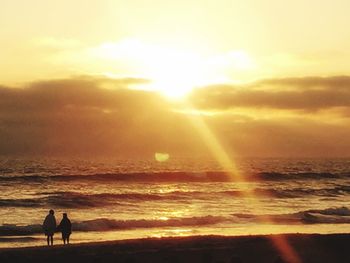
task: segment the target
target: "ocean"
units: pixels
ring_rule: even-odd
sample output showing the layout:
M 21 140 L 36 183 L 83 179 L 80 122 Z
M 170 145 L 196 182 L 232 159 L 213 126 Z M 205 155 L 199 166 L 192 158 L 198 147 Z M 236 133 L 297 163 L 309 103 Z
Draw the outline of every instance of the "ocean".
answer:
M 350 159 L 240 159 L 235 161 L 240 177 L 231 176 L 213 160 L 197 158 L 181 158 L 160 162 L 153 160 L 126 160 L 36 159 L 16 159 L 2 157 L 0 163 L 0 247 L 12 247 L 46 245 L 46 240 L 41 225 L 50 208 L 54 209 L 57 222 L 61 221 L 62 213 L 67 213 L 73 224 L 72 243 L 154 237 L 201 235 L 240 235 L 282 233 L 339 233 L 350 232 Z M 62 244 L 60 234 L 56 233 L 54 244 Z

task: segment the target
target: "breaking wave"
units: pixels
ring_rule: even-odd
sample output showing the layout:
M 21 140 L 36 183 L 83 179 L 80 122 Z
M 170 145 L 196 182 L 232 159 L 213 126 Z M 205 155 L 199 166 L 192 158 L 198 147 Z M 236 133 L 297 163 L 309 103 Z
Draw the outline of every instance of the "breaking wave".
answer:
M 242 222 L 254 222 L 259 223 L 272 222 L 276 224 L 346 224 L 350 224 L 350 209 L 346 207 L 339 207 L 320 210 L 307 210 L 291 214 L 269 215 L 239 214 L 234 214 L 230 217 L 213 216 L 211 215 L 199 217 L 177 218 L 172 218 L 165 220 L 158 219 L 150 220 L 145 219 L 133 220 L 118 220 L 102 218 L 73 223 L 73 231 L 80 231 L 84 232 L 93 231 L 101 231 L 124 230 L 138 228 L 176 227 L 191 227 L 213 225 L 222 223 L 229 224 L 236 224 Z M 0 225 L 0 236 L 27 236 L 42 233 L 42 226 L 37 224 L 22 226 L 8 224 Z
M 233 216 L 239 219 L 260 222 L 272 222 L 276 224 L 294 223 L 311 224 L 345 224 L 350 223 L 350 209 L 346 207 L 339 207 L 335 208 L 329 208 L 321 210 L 308 210 L 290 214 L 270 215 L 265 215 L 243 214 L 233 214 Z
M 225 221 L 225 217 L 211 216 L 206 216 L 202 217 L 176 218 L 165 220 L 148 220 L 144 219 L 136 220 L 117 220 L 102 218 L 74 223 L 72 227 L 73 231 L 81 231 L 85 232 L 90 231 L 99 231 L 122 230 L 137 228 L 145 228 L 168 227 L 195 226 L 213 225 Z M 31 235 L 35 234 L 42 233 L 42 226 L 37 224 L 32 225 L 20 226 L 8 224 L 0 226 L 0 236 L 20 236 Z

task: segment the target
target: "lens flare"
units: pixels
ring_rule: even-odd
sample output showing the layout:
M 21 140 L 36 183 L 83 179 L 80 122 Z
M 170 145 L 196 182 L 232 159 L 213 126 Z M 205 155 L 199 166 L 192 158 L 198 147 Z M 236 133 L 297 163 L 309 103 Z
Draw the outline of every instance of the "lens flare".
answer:
M 170 156 L 168 153 L 164 153 L 157 152 L 154 156 L 156 161 L 161 162 L 165 162 L 169 160 Z

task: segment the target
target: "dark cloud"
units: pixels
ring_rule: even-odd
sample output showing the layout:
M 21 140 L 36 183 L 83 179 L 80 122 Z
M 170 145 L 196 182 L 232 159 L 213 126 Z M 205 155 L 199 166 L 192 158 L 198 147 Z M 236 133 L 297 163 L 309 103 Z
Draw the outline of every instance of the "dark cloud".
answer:
M 0 146 L 0 154 L 12 153 L 17 154 L 63 154 L 67 153 L 86 154 L 113 154 L 117 155 L 150 154 L 156 151 L 165 151 L 169 148 L 184 149 L 184 145 L 191 147 L 197 140 L 192 140 L 191 130 L 187 126 L 184 115 L 172 113 L 171 108 L 158 93 L 127 89 L 132 84 L 141 80 L 130 79 L 114 80 L 100 78 L 80 77 L 78 78 L 37 82 L 29 84 L 24 88 L 0 88 Z M 107 81 L 109 85 L 108 88 L 102 88 Z
M 257 82 L 258 85 L 277 85 L 281 86 L 283 85 L 290 86 L 307 88 L 320 87 L 347 88 L 349 88 L 350 80 L 350 76 L 332 76 L 330 77 L 313 77 L 291 78 L 285 78 L 267 79 Z
M 221 109 L 244 108 L 266 108 L 288 110 L 295 110 L 312 111 L 332 108 L 335 107 L 350 107 L 350 77 L 344 76 L 325 78 L 318 77 L 298 78 L 270 79 L 261 81 L 250 85 L 240 86 L 218 85 L 196 90 L 192 95 L 192 101 L 196 107 L 204 109 Z
M 128 85 L 140 83 L 143 80 L 120 79 L 122 80 L 95 79 L 84 77 L 79 78 L 47 81 L 29 83 L 25 88 L 10 88 L 0 87 L 0 110 L 5 111 L 33 111 L 37 110 L 41 112 L 56 110 L 61 110 L 65 107 L 69 106 L 90 107 L 98 107 L 115 108 L 122 107 L 122 102 L 126 100 L 132 104 L 142 97 L 155 97 L 154 94 L 143 92 L 134 92 L 125 89 Z M 104 89 L 100 88 L 101 84 L 108 82 L 113 89 Z

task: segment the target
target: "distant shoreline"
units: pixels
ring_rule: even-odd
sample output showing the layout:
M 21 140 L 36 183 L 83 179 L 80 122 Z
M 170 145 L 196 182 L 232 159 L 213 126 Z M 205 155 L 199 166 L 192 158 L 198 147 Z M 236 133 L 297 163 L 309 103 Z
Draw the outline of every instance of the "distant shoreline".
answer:
M 333 262 L 350 262 L 350 233 L 344 234 L 297 234 L 275 235 L 228 236 L 199 236 L 164 238 L 152 238 L 73 244 L 68 246 L 58 245 L 51 247 L 42 246 L 38 247 L 14 248 L 0 248 L 0 262 L 72 262 L 126 262 L 192 262 L 229 262 L 233 259 L 237 262 L 275 262 L 279 257 L 287 259 L 276 245 L 283 247 L 283 240 L 287 243 L 302 263 L 317 262 Z

